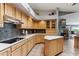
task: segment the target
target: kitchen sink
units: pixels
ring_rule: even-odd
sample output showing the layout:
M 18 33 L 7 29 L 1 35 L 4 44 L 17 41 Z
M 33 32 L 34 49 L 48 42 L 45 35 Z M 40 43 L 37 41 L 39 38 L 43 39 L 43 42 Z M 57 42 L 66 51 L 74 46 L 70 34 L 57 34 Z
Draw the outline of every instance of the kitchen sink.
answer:
M 22 39 L 25 39 L 23 38 L 11 38 L 13 39 L 3 41 L 1 42 L 0 43 L 6 43 L 11 44 L 18 41 Z

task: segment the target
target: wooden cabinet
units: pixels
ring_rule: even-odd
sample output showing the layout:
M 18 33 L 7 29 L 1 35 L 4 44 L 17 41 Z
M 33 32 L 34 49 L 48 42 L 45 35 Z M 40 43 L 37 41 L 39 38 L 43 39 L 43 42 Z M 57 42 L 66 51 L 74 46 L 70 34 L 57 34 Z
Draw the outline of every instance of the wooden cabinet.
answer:
M 46 28 L 55 28 L 56 24 L 56 20 L 50 20 L 46 21 Z
M 34 41 L 33 37 L 32 37 L 28 39 L 27 44 L 28 53 L 29 53 L 35 44 Z
M 0 52 L 0 56 L 24 56 L 28 55 L 28 54 L 34 46 L 38 43 L 43 42 L 44 44 L 44 35 L 35 35 L 31 37 L 29 37 L 29 38 L 15 44 L 11 46 L 7 49 L 4 50 Z
M 56 27 L 56 20 L 54 20 L 50 21 L 51 24 L 50 25 L 52 29 L 55 29 Z
M 22 12 L 16 8 L 16 19 L 21 20 L 22 14 Z
M 51 35 L 56 35 L 56 29 L 46 29 L 46 34 Z
M 33 20 L 33 28 L 35 29 L 39 29 L 39 25 L 38 27 L 39 24 L 39 21 Z
M 33 26 L 33 22 L 32 17 L 29 16 L 27 21 L 28 25 L 28 28 L 31 28 L 32 30 Z
M 25 40 L 23 41 L 18 43 L 14 45 L 13 45 L 11 49 L 12 49 L 12 56 L 26 56 L 28 53 L 28 46 L 27 48 L 28 43 L 27 42 L 29 41 Z
M 44 43 L 44 35 L 36 35 L 35 38 L 35 43 Z
M 22 23 L 21 28 L 27 28 L 28 24 L 27 23 L 27 18 L 26 14 L 22 13 L 22 19 L 23 25 Z
M 51 41 L 47 42 L 49 41 L 45 41 L 45 55 L 47 56 L 51 56 L 56 55 L 57 51 L 57 45 L 56 40 Z
M 56 33 L 56 20 L 49 20 L 51 21 L 46 21 L 46 34 L 51 35 L 56 35 L 57 31 Z
M 12 56 L 21 56 L 21 47 L 18 47 L 17 49 L 12 52 Z
M 21 50 L 22 53 L 22 56 L 26 56 L 28 54 L 28 50 L 27 43 L 26 41 L 22 46 L 21 48 L 22 52 Z
M 25 41 L 20 41 L 22 42 L 19 42 L 15 44 L 11 47 L 11 52 L 12 56 L 21 56 L 22 54 L 22 47 Z
M 57 53 L 61 53 L 59 52 L 63 51 L 64 41 L 61 37 L 59 40 L 58 38 L 58 44 L 56 45 L 58 45 L 57 49 Z
M 5 15 L 7 15 L 11 17 L 15 18 L 15 7 L 12 5 L 8 3 L 5 3 Z
M 75 36 L 74 39 L 74 47 L 79 49 L 79 37 L 77 36 Z
M 44 21 L 38 20 L 40 21 L 36 20 L 33 20 L 33 28 L 36 29 L 46 29 L 46 21 Z
M 77 40 L 77 37 L 74 37 L 74 47 L 77 48 L 78 47 L 77 42 L 78 38 Z
M 46 21 L 46 28 L 50 28 L 50 21 Z
M 11 55 L 11 51 L 9 47 L 8 49 L 6 49 L 0 52 L 0 56 L 10 56 Z
M 63 38 L 59 38 L 59 39 L 52 40 L 48 41 L 50 40 L 45 40 L 45 55 L 48 56 L 54 56 L 62 52 L 63 52 L 63 47 L 64 43 Z
M 46 21 L 41 20 L 38 25 L 39 25 L 39 29 L 46 29 Z
M 4 23 L 3 21 L 4 19 L 3 20 L 4 12 L 4 4 L 2 3 L 0 3 L 0 27 L 3 27 Z

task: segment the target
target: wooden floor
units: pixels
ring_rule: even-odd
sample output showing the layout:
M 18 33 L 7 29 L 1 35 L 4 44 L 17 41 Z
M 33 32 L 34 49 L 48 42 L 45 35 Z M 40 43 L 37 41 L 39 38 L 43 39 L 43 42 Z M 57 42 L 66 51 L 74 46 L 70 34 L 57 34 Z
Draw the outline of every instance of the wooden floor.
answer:
M 79 56 L 79 49 L 75 49 L 74 46 L 74 39 L 68 39 L 70 40 L 65 40 L 64 47 L 64 51 L 60 54 L 57 56 Z M 44 56 L 43 52 L 44 48 L 44 44 L 40 44 L 36 45 L 28 55 L 29 56 Z
M 59 54 L 59 56 L 79 56 L 79 49 L 75 49 L 74 46 L 74 39 L 68 39 L 70 40 L 65 40 L 64 49 L 63 53 Z

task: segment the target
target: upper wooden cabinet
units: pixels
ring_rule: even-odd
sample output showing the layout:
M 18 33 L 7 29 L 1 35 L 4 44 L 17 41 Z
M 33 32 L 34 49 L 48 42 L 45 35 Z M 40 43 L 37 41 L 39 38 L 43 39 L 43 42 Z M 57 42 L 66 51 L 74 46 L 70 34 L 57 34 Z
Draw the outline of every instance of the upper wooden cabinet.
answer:
M 12 5 L 8 3 L 5 3 L 5 15 L 7 15 L 11 17 L 14 17 L 15 19 L 15 7 Z
M 51 21 L 46 21 L 46 28 L 55 28 L 56 24 L 56 20 L 49 20 Z
M 45 29 L 46 27 L 46 21 L 40 21 L 42 20 L 37 21 L 39 20 L 34 20 L 33 23 L 33 28 L 36 29 Z
M 28 24 L 27 23 L 27 18 L 26 14 L 22 13 L 22 20 L 20 20 L 24 23 L 21 25 L 21 28 L 27 28 Z
M 22 18 L 21 19 L 22 15 L 22 12 L 16 8 L 16 19 L 21 20 Z
M 50 21 L 46 21 L 46 28 L 50 28 Z
M 39 29 L 45 29 L 46 27 L 46 21 L 41 20 L 38 25 L 39 25 Z
M 33 28 L 33 21 L 31 16 L 29 16 L 27 21 L 28 25 L 28 28 Z
M 3 21 L 4 19 L 3 20 L 4 12 L 4 4 L 2 3 L 0 3 L 0 27 L 3 27 L 4 23 Z
M 57 31 L 56 30 L 56 20 L 50 20 L 46 21 L 46 34 L 51 35 L 56 35 Z
M 34 29 L 38 29 L 39 27 L 39 21 L 34 20 L 33 23 L 33 27 Z

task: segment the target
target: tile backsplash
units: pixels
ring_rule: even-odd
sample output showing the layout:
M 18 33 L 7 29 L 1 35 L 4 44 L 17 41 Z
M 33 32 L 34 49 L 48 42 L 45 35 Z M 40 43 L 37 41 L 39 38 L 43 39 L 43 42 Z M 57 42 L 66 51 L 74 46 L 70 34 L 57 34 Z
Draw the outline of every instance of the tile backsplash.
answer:
M 18 29 L 16 29 L 16 25 L 14 24 L 9 23 L 5 23 L 4 26 L 4 28 L 0 28 L 0 40 L 2 40 L 15 37 L 20 36 L 20 30 Z

